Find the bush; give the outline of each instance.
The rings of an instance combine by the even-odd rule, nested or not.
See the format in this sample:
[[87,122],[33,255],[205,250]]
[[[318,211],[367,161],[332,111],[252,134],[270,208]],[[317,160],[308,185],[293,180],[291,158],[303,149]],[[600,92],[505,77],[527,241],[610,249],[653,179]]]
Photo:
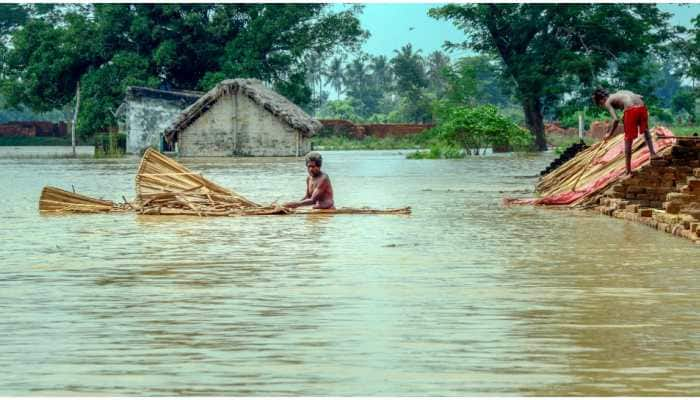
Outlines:
[[99,133],[94,135],[95,157],[98,158],[120,157],[125,154],[126,146],[126,135],[118,133]]
[[687,115],[687,118],[690,123],[694,123],[696,118],[696,97],[694,91],[690,88],[686,88],[684,87],[676,93],[672,99],[672,110],[676,115],[681,114]]
[[518,126],[509,119],[500,114],[496,106],[490,105],[473,107],[453,106],[442,104],[436,110],[439,115],[439,124],[434,130],[438,133],[438,137],[450,145],[464,149],[466,154],[479,155],[481,150],[491,146],[509,146],[515,148],[529,148],[533,140],[532,135],[526,130]]
[[668,124],[673,123],[674,119],[672,114],[669,110],[652,106],[649,109],[649,114],[653,117],[655,121]]

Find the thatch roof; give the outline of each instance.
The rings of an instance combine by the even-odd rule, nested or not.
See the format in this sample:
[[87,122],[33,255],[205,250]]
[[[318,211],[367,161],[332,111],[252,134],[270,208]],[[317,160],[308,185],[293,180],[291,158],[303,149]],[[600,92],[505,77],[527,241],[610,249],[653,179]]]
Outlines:
[[269,111],[275,116],[288,124],[295,129],[300,130],[306,137],[311,136],[322,127],[321,123],[307,114],[299,107],[281,95],[266,87],[259,79],[229,79],[221,82],[183,111],[180,115],[165,132],[165,136],[170,142],[180,132],[186,128],[207,111],[224,95],[242,93],[249,97],[252,101]]

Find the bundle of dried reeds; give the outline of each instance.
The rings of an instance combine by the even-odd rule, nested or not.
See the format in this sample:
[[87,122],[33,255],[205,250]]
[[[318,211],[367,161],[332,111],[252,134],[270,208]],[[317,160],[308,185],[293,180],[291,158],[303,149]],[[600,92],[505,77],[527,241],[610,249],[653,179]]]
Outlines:
[[195,193],[191,191],[183,191],[179,192],[168,192],[152,193],[143,197],[141,202],[136,202],[136,211],[141,214],[154,215],[184,215],[207,216],[265,215],[290,213],[290,211],[281,207],[271,206],[250,205],[242,204],[239,198],[215,193]]
[[99,213],[127,211],[128,207],[124,204],[117,204],[112,201],[97,199],[53,187],[48,186],[43,188],[40,198],[39,205],[40,212],[63,213]]
[[[535,189],[542,198],[550,198],[556,196],[571,198],[571,202],[559,202],[571,206],[577,206],[585,203],[594,195],[601,192],[614,183],[621,176],[625,169],[624,135],[618,135],[606,141],[601,141],[588,148],[555,170],[541,178]],[[640,138],[634,142],[632,150],[632,168],[637,168],[648,162],[649,156],[644,138]],[[658,153],[663,152],[672,145],[672,140],[667,138],[670,133],[665,127],[655,127],[652,131],[652,136],[656,135],[659,139],[655,140],[655,148]],[[573,196],[574,192],[581,195]]]
[[259,207],[260,205],[234,192],[224,188],[206,179],[199,174],[191,171],[175,161],[150,148],[144,154],[138,169],[136,177],[136,185],[137,201],[143,203],[165,193],[170,193],[207,198],[213,203],[215,198],[226,203],[236,204],[240,207]]
[[180,164],[152,149],[148,149],[141,160],[136,177],[136,199],[131,202],[124,199],[124,203],[117,204],[111,201],[100,200],[50,187],[44,188],[40,202],[40,211],[65,212],[111,212],[132,210],[140,214],[149,215],[176,215],[209,217],[218,216],[282,215],[287,214],[411,214],[410,207],[394,209],[346,208],[325,210],[307,209],[290,209],[275,205],[260,205],[232,191],[222,187],[189,170]]

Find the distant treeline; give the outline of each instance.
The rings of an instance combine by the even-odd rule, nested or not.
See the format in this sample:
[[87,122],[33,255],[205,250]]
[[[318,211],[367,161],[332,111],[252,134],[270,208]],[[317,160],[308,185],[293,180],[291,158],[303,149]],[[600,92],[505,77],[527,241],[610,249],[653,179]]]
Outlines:
[[478,55],[452,61],[443,51],[425,55],[406,43],[389,56],[360,54],[359,49],[369,33],[363,30],[357,17],[362,6],[332,7],[326,4],[83,4],[5,4],[0,7],[0,89],[8,107],[25,107],[36,112],[60,110],[69,115],[80,82],[81,107],[76,128],[79,134],[88,136],[116,125],[115,114],[127,85],[207,91],[224,78],[247,77],[260,79],[316,116],[378,122],[440,122],[441,116],[456,115],[450,109],[495,104],[511,118],[517,115],[534,135],[536,147],[545,149],[544,118],[573,123],[576,112],[592,106],[590,95],[594,87],[623,88],[642,94],[656,118],[695,122],[696,81],[700,76],[700,19],[696,18],[690,28],[671,26],[670,15],[652,4],[449,4],[429,10],[436,23],[450,22],[466,33],[461,43],[444,43],[444,50],[468,50]]

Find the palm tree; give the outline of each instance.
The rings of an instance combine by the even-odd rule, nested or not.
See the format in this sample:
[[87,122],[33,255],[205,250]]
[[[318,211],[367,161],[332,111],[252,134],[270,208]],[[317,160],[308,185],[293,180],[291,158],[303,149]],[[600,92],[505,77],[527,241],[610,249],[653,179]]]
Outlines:
[[340,57],[336,57],[331,60],[329,65],[325,68],[324,74],[326,78],[328,83],[336,90],[337,94],[337,98],[339,99],[341,94],[342,94],[344,82],[343,59]]
[[311,84],[312,90],[312,95],[315,94],[318,88],[317,98],[319,98],[321,94],[323,83],[323,64],[321,56],[317,53],[313,52],[315,53],[310,53],[305,56],[305,63],[307,74],[307,81]]
[[345,67],[344,84],[351,92],[359,92],[366,86],[368,77],[367,68],[364,57],[358,57]]
[[414,52],[410,43],[404,46],[399,50],[393,50],[396,54],[391,61],[393,71],[397,81],[397,90],[401,93],[413,92],[420,88],[424,88],[428,86],[424,65],[424,58],[420,55],[421,49]]
[[443,71],[450,66],[450,59],[446,54],[438,50],[430,54],[427,59],[428,67],[428,76],[430,87],[435,90],[439,99],[444,94],[446,87],[446,81],[443,75]]
[[383,91],[387,91],[391,84],[391,79],[392,79],[390,66],[387,57],[383,55],[372,57],[370,67],[372,71],[373,78],[375,82],[379,87]]

